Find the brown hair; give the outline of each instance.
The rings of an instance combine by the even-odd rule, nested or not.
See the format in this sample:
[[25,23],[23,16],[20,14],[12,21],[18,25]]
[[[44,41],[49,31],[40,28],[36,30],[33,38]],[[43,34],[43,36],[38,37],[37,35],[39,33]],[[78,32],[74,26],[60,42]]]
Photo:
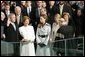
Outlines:
[[[42,18],[46,19],[45,23],[47,20],[47,15],[40,15],[40,17],[44,17]],[[40,22],[38,25],[38,27],[39,29],[42,25]]]
[[22,23],[23,22],[24,23],[26,19],[27,21],[27,18],[30,22],[30,18],[28,16],[24,16],[23,19]]
[[40,17],[42,17],[47,20],[47,14],[43,15],[40,15]]

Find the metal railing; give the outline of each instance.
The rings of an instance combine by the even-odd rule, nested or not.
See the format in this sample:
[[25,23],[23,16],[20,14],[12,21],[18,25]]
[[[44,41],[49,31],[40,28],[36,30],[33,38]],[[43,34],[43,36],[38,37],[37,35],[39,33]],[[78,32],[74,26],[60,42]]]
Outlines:
[[[56,40],[58,41],[53,42],[50,42],[49,48],[50,47],[51,52],[51,56],[69,56],[69,55],[72,56],[84,56],[84,37],[80,37],[78,38],[71,38],[59,40]],[[13,56],[14,52],[14,51],[13,47],[14,49],[13,44],[16,43],[14,44],[19,43],[21,42],[9,42],[1,41],[1,56]],[[54,44],[55,42],[57,43],[56,44],[56,46],[54,46]],[[34,43],[36,43],[35,41]],[[58,45],[57,46],[57,44],[58,44]],[[80,46],[81,46],[81,47],[80,48]],[[59,55],[59,54],[60,54],[61,55]]]
[[[53,46],[54,45],[54,42],[51,43],[51,50],[54,50],[54,53],[56,53],[56,54],[53,54],[53,56],[60,56],[58,54],[61,53],[61,56],[84,56],[84,37],[78,37],[78,38],[68,38],[68,39],[57,40],[57,41],[55,41],[56,43],[58,43],[56,44],[57,46],[55,47],[55,46]],[[64,53],[64,55],[62,55],[62,53]],[[58,46],[57,44],[59,44]],[[72,53],[70,54],[70,53]],[[60,43],[59,42],[60,42]],[[59,45],[60,45],[60,46]],[[81,46],[81,47],[80,47]],[[75,53],[75,54],[74,54]]]

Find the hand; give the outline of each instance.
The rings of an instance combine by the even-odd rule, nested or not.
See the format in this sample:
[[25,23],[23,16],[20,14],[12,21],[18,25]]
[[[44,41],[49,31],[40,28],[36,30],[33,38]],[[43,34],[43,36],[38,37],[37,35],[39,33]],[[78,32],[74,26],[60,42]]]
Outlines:
[[11,22],[9,17],[7,21],[7,25],[8,27]]
[[22,39],[21,42],[27,42],[27,39]]
[[6,38],[5,34],[2,35],[4,39]]
[[37,44],[41,47],[45,47],[46,45],[42,43]]
[[22,39],[21,42],[25,44],[32,42],[31,41],[26,39]]

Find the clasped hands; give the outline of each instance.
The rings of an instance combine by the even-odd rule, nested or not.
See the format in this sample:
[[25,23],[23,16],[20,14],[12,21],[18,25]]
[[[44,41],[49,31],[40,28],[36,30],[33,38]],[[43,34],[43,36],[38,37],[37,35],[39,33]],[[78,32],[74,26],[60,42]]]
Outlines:
[[37,44],[41,47],[45,47],[46,45],[43,43],[39,43]]
[[25,43],[30,43],[31,41],[32,40],[22,39],[21,42],[27,44]]

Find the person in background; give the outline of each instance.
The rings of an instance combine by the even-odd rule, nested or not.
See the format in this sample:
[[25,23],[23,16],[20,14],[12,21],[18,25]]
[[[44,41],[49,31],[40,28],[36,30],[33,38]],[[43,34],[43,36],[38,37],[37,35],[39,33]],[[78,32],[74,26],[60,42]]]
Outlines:
[[17,27],[20,27],[22,24],[22,18],[21,7],[20,6],[16,6],[15,9],[16,19]]
[[46,8],[42,8],[40,11],[40,15],[47,15],[47,11]]
[[35,35],[33,26],[30,25],[30,18],[28,16],[24,16],[23,19],[23,23],[24,25],[20,27],[19,28],[19,32],[22,37],[23,37],[21,41],[20,50],[20,56],[35,56],[35,50],[34,45]]
[[75,37],[83,36],[83,22],[84,24],[83,20],[84,22],[83,13],[82,11],[79,7],[76,12],[75,21],[76,19],[76,28]]
[[1,40],[4,40],[6,38],[5,33],[5,25],[6,25],[5,21],[4,21],[6,17],[4,13],[4,12],[1,11]]
[[42,7],[45,8],[47,7],[46,2],[44,0],[42,3]]
[[25,7],[26,9],[26,1],[21,1],[21,2],[20,6],[22,11],[24,10]]
[[11,13],[10,9],[10,5],[11,4],[7,3],[6,2],[5,7],[3,11],[5,14],[7,18],[8,18],[8,17],[10,14]]
[[19,33],[19,26],[20,28],[23,24],[22,23],[23,18],[22,20],[23,16],[21,11],[21,7],[20,6],[16,6],[15,9],[16,20],[15,24],[16,22],[17,31],[17,35],[20,41],[21,39],[21,37]]
[[69,25],[70,21],[70,17],[69,13],[66,12],[65,14],[65,11],[62,17],[64,18],[60,20],[62,21],[59,22],[61,22],[61,26],[59,30],[60,30],[63,35],[64,33],[64,37],[65,39],[68,38],[72,38],[74,35],[74,27],[71,25]]
[[[56,55],[59,56],[59,53],[57,52],[60,52],[60,49],[56,51],[55,48],[57,47],[59,47],[57,48],[62,47],[62,43],[63,42],[56,42],[56,41],[64,38],[64,35],[60,33],[58,33],[58,31],[61,26],[61,23],[63,22],[60,22],[62,19],[60,15],[61,14],[56,13],[58,14],[55,14],[54,19],[54,21],[52,25],[52,30],[51,34],[50,38],[51,36],[50,40],[52,44],[51,43],[52,48],[51,52],[52,50],[52,55]],[[59,45],[60,43],[61,45]]]
[[49,25],[50,23],[52,28],[52,23],[54,22],[54,16],[56,12],[57,14],[56,9],[55,1],[49,1],[49,5],[48,3],[47,8],[48,19],[47,23],[48,21]]
[[42,8],[42,1],[36,1],[36,10],[35,11],[36,21],[35,21],[37,25],[39,23],[40,15],[40,11]]

